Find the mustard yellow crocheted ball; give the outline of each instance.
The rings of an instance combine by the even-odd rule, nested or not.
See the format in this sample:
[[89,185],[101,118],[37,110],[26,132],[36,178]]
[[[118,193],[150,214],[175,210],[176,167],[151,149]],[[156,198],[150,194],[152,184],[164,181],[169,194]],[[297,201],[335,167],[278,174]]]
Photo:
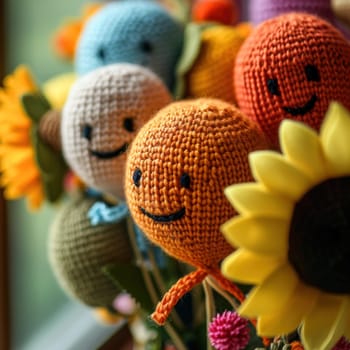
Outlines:
[[245,22],[235,27],[220,25],[209,27],[203,30],[201,37],[201,43],[200,52],[192,67],[185,77],[186,81],[186,96],[194,98],[205,97],[218,98],[228,102],[236,102],[235,93],[233,87],[233,74],[234,65],[239,49],[245,40],[249,35],[251,31],[251,26]]

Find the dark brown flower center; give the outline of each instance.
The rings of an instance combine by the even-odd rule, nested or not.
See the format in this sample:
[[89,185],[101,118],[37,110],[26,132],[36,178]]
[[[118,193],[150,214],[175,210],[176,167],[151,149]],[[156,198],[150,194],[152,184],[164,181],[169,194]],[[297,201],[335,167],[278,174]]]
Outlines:
[[335,293],[350,293],[350,177],[343,177],[325,181],[316,186],[306,193],[295,205],[290,227],[288,259],[295,269],[302,281],[326,292]]

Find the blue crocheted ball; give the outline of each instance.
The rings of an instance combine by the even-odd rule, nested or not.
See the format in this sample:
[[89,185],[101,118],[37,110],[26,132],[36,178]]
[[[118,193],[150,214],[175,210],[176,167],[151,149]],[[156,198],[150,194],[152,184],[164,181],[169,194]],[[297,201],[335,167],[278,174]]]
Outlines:
[[182,49],[183,35],[183,26],[160,5],[151,1],[123,1],[107,4],[89,20],[82,33],[78,45],[75,64],[77,73],[82,75],[99,67],[114,63],[122,62],[138,64],[147,67],[157,74],[171,90],[173,85],[175,66]]

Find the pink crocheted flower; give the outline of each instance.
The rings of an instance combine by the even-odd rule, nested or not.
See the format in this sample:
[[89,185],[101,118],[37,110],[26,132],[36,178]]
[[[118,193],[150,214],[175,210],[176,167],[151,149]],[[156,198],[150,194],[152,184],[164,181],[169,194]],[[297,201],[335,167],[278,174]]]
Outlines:
[[344,337],[342,337],[332,349],[333,350],[350,350],[350,341],[348,340]]
[[250,333],[248,325],[248,321],[240,317],[236,312],[230,311],[225,311],[221,314],[219,314],[215,317],[213,319],[209,326],[208,333],[210,341],[213,347],[217,350],[241,350],[245,348],[249,341]]

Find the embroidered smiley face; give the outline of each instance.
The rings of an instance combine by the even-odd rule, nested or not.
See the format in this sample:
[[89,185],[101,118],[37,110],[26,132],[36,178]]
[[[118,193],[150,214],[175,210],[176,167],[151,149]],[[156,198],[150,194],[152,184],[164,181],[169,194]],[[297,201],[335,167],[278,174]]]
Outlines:
[[[165,215],[157,215],[147,211],[144,207],[140,206],[139,207],[140,212],[155,222],[162,223],[169,223],[182,219],[186,213],[186,208],[183,206],[178,210]],[[183,173],[180,177],[180,186],[184,188],[190,189],[190,177],[187,173]],[[141,171],[140,169],[136,169],[133,174],[133,180],[134,184],[138,187],[140,185]]]
[[278,143],[278,128],[281,121],[286,118],[291,118],[303,122],[318,130],[331,101],[335,100],[350,108],[350,45],[340,33],[328,23],[315,16],[301,13],[290,13],[267,21],[258,26],[253,33],[245,42],[241,48],[236,61],[234,77],[234,82],[238,105],[249,117],[258,122],[272,144],[277,147]]
[[167,89],[158,77],[147,69],[136,65],[126,64],[116,64],[100,68],[79,79],[72,89],[69,95],[63,111],[61,132],[64,156],[74,172],[89,186],[120,199],[124,197],[123,180],[127,149],[141,126],[159,110],[170,102],[171,98]]
[[[314,92],[304,105],[296,106],[281,106],[284,111],[292,116],[298,117],[299,116],[303,116],[309,112],[313,110],[318,99],[317,95]],[[315,65],[309,65],[309,64],[305,66],[305,74],[307,81],[312,82],[320,82],[320,77],[318,69]],[[278,79],[267,79],[267,87],[271,95],[277,96],[281,96],[279,88]]]
[[223,194],[223,188],[233,183],[251,180],[248,162],[248,152],[267,146],[259,127],[247,118],[235,107],[215,99],[199,99],[173,103],[160,111],[141,130],[132,144],[128,157],[125,181],[126,196],[133,218],[147,236],[171,255],[194,266],[207,270],[218,265],[221,260],[232,250],[221,233],[219,228],[222,223],[234,213]]

